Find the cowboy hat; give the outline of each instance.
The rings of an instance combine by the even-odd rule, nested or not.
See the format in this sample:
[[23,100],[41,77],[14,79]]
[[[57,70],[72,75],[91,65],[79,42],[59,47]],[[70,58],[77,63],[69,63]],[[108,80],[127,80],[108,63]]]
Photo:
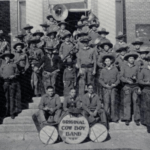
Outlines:
[[54,18],[53,15],[52,16],[51,14],[47,16],[48,21],[49,19],[50,18]]
[[47,36],[50,36],[51,34],[55,34],[56,36],[57,32],[58,31],[53,31],[55,30],[47,32]]
[[103,41],[100,45],[101,48],[104,48],[104,45],[108,45],[111,49],[113,46],[113,44],[107,39]]
[[128,51],[129,46],[126,44],[124,44],[120,46],[116,51],[118,53],[122,52],[123,51]]
[[57,24],[60,26],[63,24],[66,24],[64,25],[69,24],[67,22],[63,21],[62,21]]
[[109,34],[108,30],[107,32],[105,28],[103,28],[99,31],[96,32],[100,34],[104,34],[108,35]]
[[34,27],[28,24],[25,24],[27,25],[23,28],[24,30],[31,29]]
[[20,31],[18,35],[14,37],[17,38],[22,38],[26,36],[25,32],[24,34],[23,31]]
[[142,42],[140,38],[136,38],[134,42],[132,42],[132,45],[142,45],[144,43],[143,40]]
[[88,17],[83,15],[82,14],[80,21],[88,20]]
[[107,54],[103,56],[102,59],[102,63],[104,63],[105,59],[108,58],[113,61],[112,62],[113,64],[115,60],[115,56],[111,54]]
[[28,43],[29,45],[33,43],[39,43],[41,41],[35,38],[34,38],[28,41]]
[[93,23],[89,25],[89,28],[92,28],[93,26],[98,27],[98,24],[94,23]]
[[120,30],[118,33],[118,37],[117,35],[116,39],[120,39],[125,37],[127,35],[123,34]]
[[89,34],[86,32],[78,32],[76,35],[79,37],[83,36],[87,36]]
[[24,46],[24,44],[19,42],[19,43],[14,44],[13,48],[16,49],[17,46],[21,46],[23,50]]
[[78,28],[80,28],[84,26],[84,24],[80,21],[79,21],[76,26]]
[[67,36],[71,36],[71,33],[68,31],[67,31],[62,35],[62,39],[65,39]]
[[41,37],[45,34],[39,30],[35,30],[37,31],[33,33],[33,36],[40,35]]
[[14,57],[14,53],[13,55],[10,51],[5,51],[5,53],[4,53],[0,56],[3,60],[5,57],[9,57],[11,59],[15,58]]
[[147,53],[148,54],[150,52],[148,48],[149,47],[144,46],[139,49],[141,50],[135,51],[140,54],[143,53]]
[[84,37],[80,39],[80,42],[83,43],[91,41],[91,38],[89,37]]
[[51,46],[48,46],[44,47],[44,49],[49,50],[55,50],[57,48],[52,46]]
[[129,57],[134,57],[134,59],[137,59],[138,58],[138,54],[134,52],[129,52],[131,53],[126,54],[124,58],[124,60],[126,60],[127,61]]
[[47,28],[50,26],[46,23],[48,22],[44,22],[43,24],[40,24],[40,26]]

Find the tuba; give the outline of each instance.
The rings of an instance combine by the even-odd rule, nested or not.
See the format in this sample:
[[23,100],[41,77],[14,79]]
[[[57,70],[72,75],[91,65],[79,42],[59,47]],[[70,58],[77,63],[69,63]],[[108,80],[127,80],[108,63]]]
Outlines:
[[64,21],[68,16],[68,10],[66,6],[61,4],[57,4],[56,6],[55,4],[51,10],[53,16],[55,20],[60,21]]

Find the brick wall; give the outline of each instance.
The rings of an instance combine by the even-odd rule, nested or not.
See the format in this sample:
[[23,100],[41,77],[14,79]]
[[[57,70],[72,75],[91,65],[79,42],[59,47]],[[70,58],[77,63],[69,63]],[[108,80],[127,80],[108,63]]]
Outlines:
[[136,34],[135,33],[135,25],[138,24],[150,24],[150,0],[126,0],[125,7],[126,5],[126,26],[127,38],[127,42],[131,43],[135,38]]

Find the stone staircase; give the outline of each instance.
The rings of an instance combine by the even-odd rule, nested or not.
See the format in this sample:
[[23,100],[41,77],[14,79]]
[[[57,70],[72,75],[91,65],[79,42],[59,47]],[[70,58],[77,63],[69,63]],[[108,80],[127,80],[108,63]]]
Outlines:
[[[29,109],[26,109],[21,112],[15,119],[11,119],[10,117],[5,118],[2,125],[0,125],[0,140],[21,140],[39,140],[39,139],[36,127],[35,126],[32,119],[32,115],[38,110],[38,105],[40,101],[40,97],[35,97],[34,99],[33,97],[33,102],[29,104]],[[128,132],[126,131],[133,132],[147,132],[146,127],[142,126],[144,125],[136,126],[134,122],[131,122],[129,126],[126,126],[125,123],[121,122],[117,123],[110,123],[110,129],[109,133],[111,134],[111,132]],[[61,97],[61,101],[63,102],[63,97]]]

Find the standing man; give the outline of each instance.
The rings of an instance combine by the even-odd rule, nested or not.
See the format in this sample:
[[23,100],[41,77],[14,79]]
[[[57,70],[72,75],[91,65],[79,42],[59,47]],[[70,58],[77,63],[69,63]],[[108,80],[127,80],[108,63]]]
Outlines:
[[21,112],[21,94],[20,85],[17,79],[19,72],[15,63],[14,63],[10,60],[14,58],[14,54],[10,53],[9,51],[5,51],[5,52],[2,56],[1,54],[1,58],[5,60],[5,61],[2,65],[0,69],[0,76],[4,79],[4,83],[3,88],[4,88],[5,96],[7,101],[6,104],[7,112],[6,114],[11,116],[12,119],[14,119],[17,114]]
[[0,54],[4,53],[6,51],[10,51],[10,49],[9,45],[7,41],[5,41],[4,36],[4,34],[2,30],[0,30]]
[[121,119],[125,120],[125,124],[128,125],[129,125],[130,120],[132,119],[131,112],[131,104],[133,101],[133,106],[134,120],[136,124],[136,125],[140,125],[139,121],[140,121],[139,103],[138,98],[139,98],[140,90],[139,86],[138,85],[138,67],[134,64],[136,59],[138,58],[138,54],[136,53],[128,53],[124,58],[127,62],[123,67],[122,65],[121,72],[121,80],[124,84],[123,91],[123,100],[122,98],[123,104],[123,111],[124,113],[122,117],[124,117]]
[[82,104],[83,112],[83,116],[87,118],[88,122],[91,124],[99,122],[103,124],[107,127],[107,119],[106,114],[104,110],[101,105],[101,102],[97,94],[95,94],[93,89],[93,85],[89,84],[87,87],[88,89],[88,93],[85,94],[82,98]]
[[33,28],[34,27],[28,24],[23,28],[26,32],[26,34],[24,38],[24,40],[27,44],[32,38],[31,28],[32,30]]
[[134,42],[132,42],[132,44],[131,49],[132,47],[131,51],[132,50],[135,52],[140,51],[141,47],[144,43],[143,40],[142,42],[140,38],[136,38]]
[[60,66],[61,60],[59,56],[54,53],[54,50],[57,49],[51,46],[47,47],[45,47],[46,54],[42,59],[40,63],[40,66],[43,65],[43,71],[42,75],[44,87],[45,89],[45,93],[46,91],[46,89],[48,85],[50,85],[54,87],[55,87],[56,79],[57,76],[59,71],[60,71]]
[[84,46],[82,47],[84,48],[80,49],[77,57],[77,61],[79,69],[79,73],[80,77],[79,82],[79,94],[82,95],[83,95],[85,90],[85,86],[89,84],[90,83],[94,84],[94,76],[96,72],[96,59],[95,50],[89,47],[89,44],[90,38],[87,37],[80,40],[82,41],[79,42],[82,42]]
[[102,85],[103,89],[103,95],[104,107],[105,111],[110,118],[109,117],[109,121],[118,122],[119,118],[119,110],[118,106],[119,102],[118,93],[117,87],[120,82],[120,77],[118,69],[112,64],[115,62],[115,57],[112,55],[105,55],[102,57],[102,61],[106,67],[102,69],[100,77],[100,84]]
[[41,127],[44,127],[42,126],[47,125],[51,123],[59,123],[59,120],[61,116],[61,102],[59,97],[60,96],[54,93],[54,88],[52,86],[48,86],[46,89],[46,94],[43,95],[40,102],[39,107],[38,105],[39,111],[35,114]]

